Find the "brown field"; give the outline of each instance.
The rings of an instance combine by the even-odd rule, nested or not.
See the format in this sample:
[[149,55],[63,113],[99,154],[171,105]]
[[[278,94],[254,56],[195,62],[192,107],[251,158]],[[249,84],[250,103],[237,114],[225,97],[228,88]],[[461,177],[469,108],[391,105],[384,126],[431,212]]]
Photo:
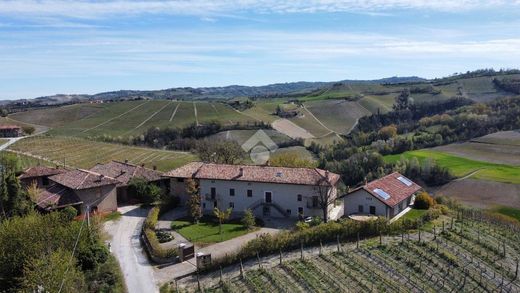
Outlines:
[[436,197],[442,195],[454,198],[467,205],[479,208],[492,208],[496,206],[505,206],[509,207],[520,208],[520,185],[473,179],[466,179],[458,181],[454,181],[443,186],[442,187],[430,190]]
[[509,165],[520,166],[520,132],[516,131],[503,131],[477,138],[469,142],[452,144],[434,148],[433,149],[470,159],[494,163],[505,164]]
[[310,132],[287,119],[278,119],[272,123],[272,127],[279,132],[284,134],[292,138],[301,138],[305,139],[310,138],[314,138],[314,137]]

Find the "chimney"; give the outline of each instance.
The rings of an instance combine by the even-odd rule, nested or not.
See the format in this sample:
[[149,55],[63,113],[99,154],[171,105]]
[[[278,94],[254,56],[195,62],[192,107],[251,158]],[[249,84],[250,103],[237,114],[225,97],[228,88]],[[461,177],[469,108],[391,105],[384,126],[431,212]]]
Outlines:
[[266,166],[270,166],[270,160],[267,160],[265,163]]
[[102,180],[104,177],[104,175],[100,174],[99,176],[99,180]]
[[152,170],[157,170],[157,166],[155,165],[154,164],[152,168],[154,169]]
[[365,186],[368,185],[367,177],[365,177],[364,180],[364,184]]
[[240,167],[239,172],[239,177],[242,177],[243,175],[243,169],[244,168]]

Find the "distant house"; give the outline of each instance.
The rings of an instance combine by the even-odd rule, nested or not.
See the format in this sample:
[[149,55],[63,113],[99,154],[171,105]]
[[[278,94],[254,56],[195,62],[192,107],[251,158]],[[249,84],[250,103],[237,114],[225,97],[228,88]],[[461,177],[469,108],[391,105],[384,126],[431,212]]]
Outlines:
[[81,213],[87,212],[87,208],[92,212],[108,212],[117,210],[116,186],[119,182],[112,178],[86,170],[77,169],[65,172],[48,177],[49,181],[48,185],[38,196],[36,203],[40,210],[50,210],[62,208],[66,206],[74,206]]
[[162,172],[156,170],[155,168],[151,169],[144,167],[144,165],[135,165],[128,162],[111,161],[111,162],[104,164],[98,164],[89,170],[91,171],[112,178],[118,181],[117,188],[117,196],[118,202],[127,202],[134,196],[129,188],[129,183],[134,178],[141,178],[148,182],[153,183],[159,186],[167,193],[169,193],[169,179],[164,177]]
[[241,214],[247,209],[251,209],[257,217],[287,217],[296,218],[300,216],[317,216],[322,217],[323,213],[319,203],[320,194],[327,194],[331,200],[328,209],[328,218],[333,219],[344,214],[336,211],[342,207],[333,205],[337,194],[337,185],[341,176],[321,169],[313,168],[292,168],[261,166],[212,164],[193,162],[165,174],[172,178],[171,186],[173,193],[180,196],[182,204],[187,202],[188,196],[186,192],[186,179],[193,179],[198,182],[202,205],[203,214],[211,214],[216,206],[220,209],[233,208],[234,214]]
[[20,126],[16,125],[0,125],[0,137],[19,137],[22,133],[22,129]]
[[344,212],[346,216],[357,214],[364,215],[371,215],[382,216],[390,219],[402,212],[409,206],[413,204],[416,193],[423,188],[404,176],[396,172],[391,174],[365,184],[364,185],[352,190],[343,196],[344,206]]
[[67,170],[58,167],[54,168],[43,166],[34,166],[36,167],[31,167],[25,170],[19,177],[20,182],[25,186],[28,186],[36,182],[38,188],[45,188],[49,186],[50,182],[49,177],[55,175],[67,172]]

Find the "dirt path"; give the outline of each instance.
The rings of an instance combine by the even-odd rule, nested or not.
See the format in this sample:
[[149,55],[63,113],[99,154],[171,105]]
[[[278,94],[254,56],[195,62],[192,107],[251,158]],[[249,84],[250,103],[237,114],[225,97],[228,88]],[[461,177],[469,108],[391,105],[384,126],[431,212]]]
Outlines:
[[134,130],[139,128],[144,125],[144,124],[150,120],[160,112],[168,106],[174,102],[170,102],[168,103],[162,107],[157,111],[152,114],[141,123],[134,128]]
[[201,125],[199,123],[197,109],[196,104],[197,103],[193,102],[194,112],[196,124],[197,126]]
[[173,122],[172,121],[180,105],[180,102],[179,102],[172,113],[170,118],[169,121],[169,122]]
[[454,181],[461,181],[466,179],[472,176],[482,170],[483,169],[479,169],[475,170],[460,178],[455,179]]
[[110,122],[127,114],[133,111],[150,102],[151,101],[147,101],[147,102],[142,103],[133,108],[132,108],[125,112],[121,114],[111,118],[93,127],[86,129],[82,131],[84,133],[97,128]]
[[231,107],[234,111],[242,115],[253,119],[257,121],[263,121],[257,118],[242,112],[232,107]]
[[272,123],[272,127],[276,130],[292,138],[301,138],[305,139],[310,138],[314,138],[314,136],[310,132],[287,119],[282,118],[276,120]]

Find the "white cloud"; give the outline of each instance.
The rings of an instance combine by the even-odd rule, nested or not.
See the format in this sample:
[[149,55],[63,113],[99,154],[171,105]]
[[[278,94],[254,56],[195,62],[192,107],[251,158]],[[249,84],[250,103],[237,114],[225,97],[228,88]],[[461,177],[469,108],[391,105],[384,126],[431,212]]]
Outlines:
[[411,9],[432,10],[452,12],[471,9],[486,9],[503,6],[518,6],[520,1],[494,0],[490,1],[480,0],[367,0],[280,0],[226,0],[216,1],[194,0],[152,0],[148,1],[112,0],[99,1],[63,0],[5,0],[0,2],[0,14],[13,16],[22,15],[37,15],[58,16],[82,18],[93,18],[114,15],[159,14],[190,15],[202,16],[215,15],[223,15],[246,11],[252,11],[262,13],[304,13],[327,12],[363,12],[376,14],[395,9]]

